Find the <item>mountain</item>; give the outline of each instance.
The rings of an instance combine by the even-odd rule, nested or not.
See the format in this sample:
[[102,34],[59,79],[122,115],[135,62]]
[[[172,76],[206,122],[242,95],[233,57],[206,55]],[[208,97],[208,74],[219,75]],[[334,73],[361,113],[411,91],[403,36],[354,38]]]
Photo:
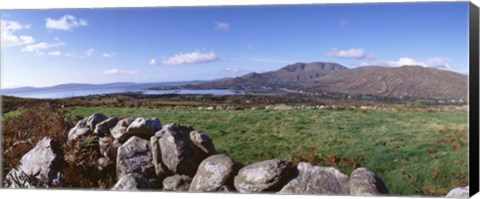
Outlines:
[[402,98],[406,97],[436,99],[451,99],[468,101],[468,76],[463,74],[450,71],[418,66],[387,67],[377,66],[366,66],[349,69],[339,64],[324,62],[315,62],[311,63],[297,63],[286,66],[278,70],[264,73],[251,73],[240,77],[218,81],[205,83],[192,87],[195,89],[229,89],[252,90],[283,90],[325,93],[338,93],[350,95],[371,95],[392,98]]
[[304,89],[327,92],[331,92],[351,94],[366,94],[385,97],[399,98],[404,97],[410,97],[436,99],[457,99],[468,100],[468,76],[460,73],[432,68],[417,66],[387,67],[372,66],[370,67],[362,67],[346,70],[340,73],[333,74],[312,80],[304,86]]
[[267,87],[271,88],[280,87],[284,87],[290,85],[297,84],[321,77],[327,75],[336,73],[349,69],[346,67],[335,63],[323,62],[303,63],[299,62],[294,64],[288,65],[278,70],[264,73],[250,73],[243,76],[224,80],[205,83],[194,86],[198,89],[262,89]]

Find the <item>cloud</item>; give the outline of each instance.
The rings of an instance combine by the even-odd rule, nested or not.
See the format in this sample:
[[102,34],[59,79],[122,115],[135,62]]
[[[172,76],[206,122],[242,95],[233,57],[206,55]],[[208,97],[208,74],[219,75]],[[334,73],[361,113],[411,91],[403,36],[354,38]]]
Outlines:
[[148,63],[149,65],[153,65],[157,64],[157,60],[155,59],[151,59]]
[[50,44],[52,43],[40,42],[42,43],[30,44],[32,45],[27,45],[20,50],[23,52],[29,52],[34,53],[38,55],[42,55],[44,54],[43,50],[44,50],[61,46],[66,45],[66,44],[62,42],[56,43]]
[[230,24],[229,24],[225,22],[215,22],[215,29],[221,31],[229,31],[230,29]]
[[109,58],[116,55],[116,53],[115,52],[109,53],[106,52],[101,55],[104,57]]
[[86,51],[86,55],[88,56],[92,56],[95,52],[96,51],[92,48],[90,48]]
[[[338,50],[334,48],[329,52],[325,55],[328,57],[342,58],[355,59],[363,59],[365,58],[370,55],[363,49],[357,49],[353,48],[346,50]],[[372,54],[371,56],[373,56]]]
[[128,74],[132,75],[137,74],[140,72],[136,70],[122,70],[115,68],[113,69],[106,70],[102,73],[108,75],[117,75]]
[[346,20],[343,19],[339,21],[340,26],[343,27],[345,27],[350,23]]
[[447,57],[437,57],[429,58],[422,60],[417,60],[413,58],[405,57],[403,57],[396,60],[383,61],[381,60],[372,60],[369,62],[365,62],[361,64],[362,66],[369,65],[377,65],[382,66],[397,67],[407,65],[415,65],[419,66],[435,68],[442,69],[449,69],[451,65],[451,59]]
[[59,19],[55,19],[49,18],[46,19],[46,23],[45,25],[47,29],[56,30],[71,30],[74,28],[88,25],[87,21],[84,19],[78,19],[75,17],[71,15],[65,15]]
[[1,36],[0,34],[2,48],[10,47],[14,46],[25,45],[35,43],[35,39],[31,36],[25,35],[15,35],[14,32],[17,31],[28,29],[30,28],[30,25],[23,25],[18,22],[14,21],[8,21],[2,20],[0,21],[1,25]]
[[51,51],[53,52],[49,52],[48,55],[53,56],[61,56],[62,53],[59,51]]
[[254,49],[253,45],[249,44],[246,45],[247,50],[251,51],[255,50]]
[[163,58],[160,62],[161,64],[166,65],[172,65],[191,64],[206,63],[216,61],[219,59],[213,51],[209,52],[203,53],[198,50],[190,53],[180,53],[168,58]]

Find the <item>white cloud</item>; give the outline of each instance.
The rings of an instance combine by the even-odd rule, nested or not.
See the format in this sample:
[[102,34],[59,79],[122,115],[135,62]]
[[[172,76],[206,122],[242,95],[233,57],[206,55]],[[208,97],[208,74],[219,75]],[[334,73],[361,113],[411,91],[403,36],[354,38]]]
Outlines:
[[49,52],[48,55],[53,56],[61,56],[62,53],[59,51],[51,51],[53,52]]
[[225,22],[215,22],[215,29],[221,31],[229,31],[230,29],[230,24],[229,24]]
[[343,58],[358,59],[362,59],[366,58],[369,54],[364,51],[366,50],[362,49],[358,49],[353,48],[346,50],[341,50],[333,49],[325,55],[329,57]]
[[1,25],[1,36],[0,34],[2,48],[15,46],[24,45],[35,43],[35,39],[31,36],[25,35],[20,35],[18,36],[13,33],[16,31],[24,30],[30,28],[30,25],[23,25],[15,21],[8,21],[2,20],[0,21]]
[[151,65],[153,65],[157,64],[157,60],[155,59],[151,59],[148,64]]
[[368,62],[365,62],[361,64],[362,66],[369,65],[376,65],[383,66],[396,67],[408,65],[415,65],[419,66],[435,68],[442,69],[450,69],[451,59],[447,57],[439,57],[429,58],[422,60],[417,60],[413,58],[407,57],[403,57],[396,60],[383,61],[381,60],[372,60]]
[[78,19],[75,17],[71,15],[65,15],[59,19],[55,19],[49,18],[46,19],[46,23],[45,25],[47,29],[58,30],[71,30],[74,28],[88,25],[87,21],[84,19]]
[[113,69],[106,70],[102,73],[104,74],[111,75],[131,74],[130,75],[138,74],[140,72],[136,70],[122,70],[115,68]]
[[163,59],[159,62],[164,65],[172,65],[191,64],[206,63],[216,61],[219,59],[214,52],[211,52],[203,53],[198,50],[190,53],[180,53],[168,58],[161,58]]
[[66,45],[66,44],[62,42],[50,44],[51,43],[42,42],[41,43],[31,44],[32,45],[27,45],[23,48],[20,50],[23,52],[29,52],[34,53],[38,55],[40,55],[44,54],[43,51],[44,50],[61,46]]
[[236,67],[227,67],[225,68],[224,68],[221,72],[230,76],[236,76],[246,74],[250,72],[253,72],[251,71]]
[[86,52],[85,54],[88,56],[92,56],[95,52],[96,51],[92,48],[89,48]]
[[342,19],[342,21],[341,19],[339,23],[341,27],[345,27],[350,23],[346,20]]
[[116,53],[115,52],[109,53],[105,52],[105,54],[104,52],[102,56],[108,58],[109,58],[116,55]]

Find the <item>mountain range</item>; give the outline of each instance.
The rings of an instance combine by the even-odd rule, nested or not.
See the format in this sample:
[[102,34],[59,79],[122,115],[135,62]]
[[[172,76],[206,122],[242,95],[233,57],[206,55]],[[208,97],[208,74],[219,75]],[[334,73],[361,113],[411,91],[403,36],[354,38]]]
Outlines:
[[357,95],[361,94],[392,98],[402,98],[406,97],[436,99],[451,99],[468,101],[468,75],[461,74],[456,72],[420,66],[385,67],[379,66],[365,66],[350,69],[337,63],[321,62],[314,62],[312,63],[297,63],[288,65],[278,70],[264,73],[250,73],[243,76],[219,81],[202,83],[192,87],[198,89],[240,89],[244,90],[279,89],[314,93],[323,92],[348,94]]

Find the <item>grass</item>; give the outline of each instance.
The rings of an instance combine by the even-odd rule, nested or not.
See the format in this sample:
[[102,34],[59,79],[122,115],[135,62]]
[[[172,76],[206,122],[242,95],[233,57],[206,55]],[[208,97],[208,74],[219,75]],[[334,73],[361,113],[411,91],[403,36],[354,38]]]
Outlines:
[[291,160],[295,162],[306,161],[322,166],[334,166],[347,174],[359,167],[366,167],[380,175],[393,195],[427,195],[442,196],[455,187],[468,185],[468,112],[440,111],[415,111],[398,109],[394,111],[352,110],[294,110],[286,111],[264,110],[217,110],[213,111],[205,110],[174,108],[162,108],[156,109],[146,108],[86,107],[69,107],[66,112],[72,120],[85,117],[97,112],[110,116],[122,117],[133,116],[158,117],[163,124],[174,123],[191,126],[206,133],[213,141],[217,150],[244,164],[275,158]]

